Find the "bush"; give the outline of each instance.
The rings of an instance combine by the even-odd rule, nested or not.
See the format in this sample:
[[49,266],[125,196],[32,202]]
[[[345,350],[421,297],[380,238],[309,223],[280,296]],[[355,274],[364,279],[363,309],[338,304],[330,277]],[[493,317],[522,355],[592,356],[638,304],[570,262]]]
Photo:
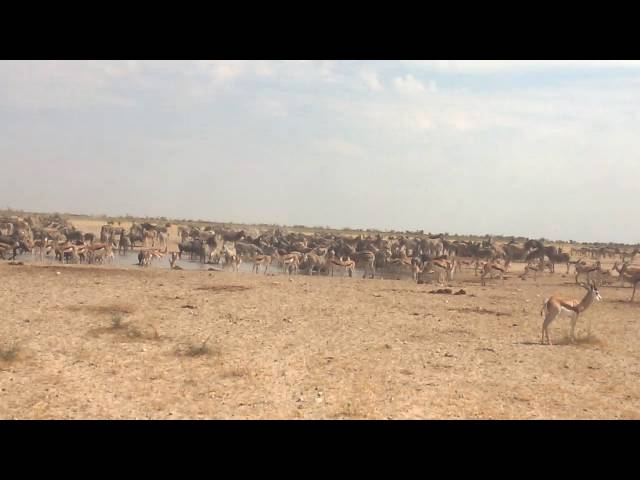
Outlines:
[[111,319],[112,329],[118,329],[123,328],[123,326],[122,322],[124,318],[122,314],[118,312],[111,314]]
[[14,361],[17,357],[20,350],[19,344],[16,342],[7,342],[0,345],[0,359],[9,362]]
[[193,357],[208,355],[212,353],[212,350],[207,344],[211,336],[210,334],[202,343],[197,343],[181,344],[176,347],[176,353],[177,355]]

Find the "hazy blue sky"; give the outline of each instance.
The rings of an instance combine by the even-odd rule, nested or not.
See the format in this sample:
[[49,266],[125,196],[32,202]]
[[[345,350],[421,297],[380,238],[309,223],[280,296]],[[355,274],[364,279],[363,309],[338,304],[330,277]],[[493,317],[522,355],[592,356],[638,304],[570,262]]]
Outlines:
[[627,61],[177,61],[1,62],[0,67],[0,205],[27,210],[208,219],[214,221],[320,225],[481,234],[490,233],[591,241],[640,242],[638,199],[640,172],[640,62]]

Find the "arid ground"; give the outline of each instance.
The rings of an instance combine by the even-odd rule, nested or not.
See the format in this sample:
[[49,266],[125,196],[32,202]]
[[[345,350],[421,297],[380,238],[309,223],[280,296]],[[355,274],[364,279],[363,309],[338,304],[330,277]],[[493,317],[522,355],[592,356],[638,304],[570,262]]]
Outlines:
[[540,345],[541,307],[544,298],[557,292],[581,298],[585,291],[575,285],[573,275],[554,274],[524,281],[517,277],[518,265],[506,281],[490,280],[484,288],[470,270],[453,280],[452,289],[465,288],[466,295],[441,295],[427,293],[436,287],[404,280],[389,280],[275,275],[154,268],[72,265],[0,264],[0,419],[75,418],[157,418],[338,419],[342,418],[445,419],[505,419],[640,418],[640,295],[630,304],[631,288],[617,285],[601,288],[603,301],[592,306],[577,322],[578,344],[568,343],[569,317],[559,317],[549,329],[554,346]]

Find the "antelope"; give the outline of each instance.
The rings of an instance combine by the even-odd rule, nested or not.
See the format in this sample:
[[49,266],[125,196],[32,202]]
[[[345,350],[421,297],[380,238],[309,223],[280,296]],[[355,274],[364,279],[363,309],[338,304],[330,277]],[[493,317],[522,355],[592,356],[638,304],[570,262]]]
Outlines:
[[242,262],[241,258],[236,251],[235,246],[229,247],[228,245],[224,245],[223,250],[225,251],[223,252],[225,259],[225,266],[230,264],[233,270],[237,272],[239,271],[239,266]]
[[397,258],[388,259],[386,263],[390,265],[396,265],[402,267],[408,267],[413,270],[413,263],[411,259],[407,256],[405,252],[401,252],[401,257]]
[[253,260],[252,273],[254,270],[257,275],[259,272],[260,265],[264,265],[264,274],[266,275],[268,269],[272,262],[272,257],[269,255],[257,255]]
[[593,275],[598,275],[600,271],[600,263],[598,260],[595,265],[591,266],[581,263],[576,263],[575,266],[576,275],[575,276],[575,280],[576,284],[579,284],[579,275],[587,275],[587,281],[591,281]]
[[419,262],[414,262],[412,265],[412,274],[413,280],[417,282],[419,279],[420,274],[424,272],[426,264],[426,263],[422,264],[422,267]]
[[634,268],[629,268],[627,263],[623,264],[622,268],[619,268],[616,263],[613,268],[615,270],[619,273],[619,276],[623,285],[625,281],[632,284],[633,284],[633,292],[630,301],[634,300],[635,293],[638,283],[640,283],[640,269]]
[[279,260],[283,273],[290,269],[289,267],[293,264],[295,259],[296,271],[299,264],[300,258],[303,255],[299,252],[292,252],[287,254],[279,256]]
[[149,265],[151,260],[151,254],[149,250],[143,250],[145,251],[140,251],[138,254],[138,265],[142,267],[145,267]]
[[43,239],[38,239],[34,241],[34,247],[32,251],[32,255],[37,259],[44,263],[44,258],[45,252],[50,245],[46,238]]
[[542,329],[541,344],[544,344],[545,335],[549,345],[552,345],[548,332],[548,328],[550,324],[560,313],[564,312],[574,316],[571,320],[571,325],[570,342],[575,343],[575,328],[579,315],[587,309],[592,304],[594,300],[599,301],[602,299],[594,281],[590,284],[580,283],[579,285],[588,291],[581,301],[574,299],[566,299],[559,296],[552,296],[544,301],[541,311],[541,316],[544,315],[544,319]]
[[521,276],[522,279],[526,279],[528,276],[530,272],[534,272],[534,279],[537,279],[537,275],[539,271],[542,271],[542,269],[538,261],[536,265],[536,263],[530,263],[525,266],[524,272]]
[[156,258],[161,260],[167,252],[166,248],[162,251],[155,249],[147,249],[139,252],[138,257],[139,262],[138,265],[141,266],[149,266],[152,260]]
[[345,270],[350,278],[352,276],[355,269],[356,263],[347,256],[346,260],[342,259],[343,258],[338,259],[333,255],[328,258],[328,266],[331,271],[331,276],[334,277],[334,268],[337,267],[345,268]]
[[614,282],[614,278],[612,274],[612,270],[604,270],[600,272],[600,284],[601,286],[606,285],[612,285]]
[[101,263],[106,259],[110,261],[114,260],[113,250],[113,246],[110,240],[109,242],[105,243],[95,243],[85,246],[79,247],[82,249],[79,253],[84,256],[85,250],[88,255],[88,263],[95,263],[96,260],[100,260]]
[[298,256],[294,255],[286,255],[281,258],[282,262],[283,268],[287,270],[290,276],[293,272],[297,273],[298,271],[299,261]]
[[468,269],[470,269],[474,268],[474,262],[470,260],[456,260],[455,265],[456,263],[455,269],[457,272],[462,273],[464,267]]
[[64,264],[65,259],[72,258],[74,262],[79,260],[79,258],[76,245],[67,243],[62,244],[58,244],[54,246],[55,253],[56,259],[59,259]]
[[486,285],[485,278],[488,275],[493,277],[493,274],[497,274],[504,282],[504,275],[505,271],[504,267],[495,262],[488,262],[483,265],[482,269],[481,278],[481,285],[484,286]]
[[442,281],[443,275],[447,281],[451,281],[453,278],[453,271],[455,267],[455,262],[444,259],[437,259],[432,262],[433,267],[438,274],[438,283],[445,283]]

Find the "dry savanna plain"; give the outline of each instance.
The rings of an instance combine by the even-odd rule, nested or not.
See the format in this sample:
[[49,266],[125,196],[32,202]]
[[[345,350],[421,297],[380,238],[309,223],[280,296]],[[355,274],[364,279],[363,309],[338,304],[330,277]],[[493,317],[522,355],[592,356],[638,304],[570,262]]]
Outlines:
[[[551,274],[520,280],[523,264],[515,264],[505,280],[492,279],[484,287],[471,269],[456,275],[449,285],[452,290],[465,289],[466,295],[431,294],[433,284],[417,284],[409,278],[364,279],[360,276],[288,275],[273,270],[273,275],[203,269],[170,270],[168,264],[146,269],[134,266],[134,254],[128,264],[98,266],[0,262],[0,419],[557,419],[640,419],[640,296],[630,303],[631,287],[616,282],[600,289],[603,300],[594,304],[578,319],[576,344],[568,341],[569,316],[558,317],[549,328],[553,345],[540,345],[542,302],[553,293],[582,299],[584,292],[561,267]],[[76,225],[82,230],[99,232],[101,220]]]

